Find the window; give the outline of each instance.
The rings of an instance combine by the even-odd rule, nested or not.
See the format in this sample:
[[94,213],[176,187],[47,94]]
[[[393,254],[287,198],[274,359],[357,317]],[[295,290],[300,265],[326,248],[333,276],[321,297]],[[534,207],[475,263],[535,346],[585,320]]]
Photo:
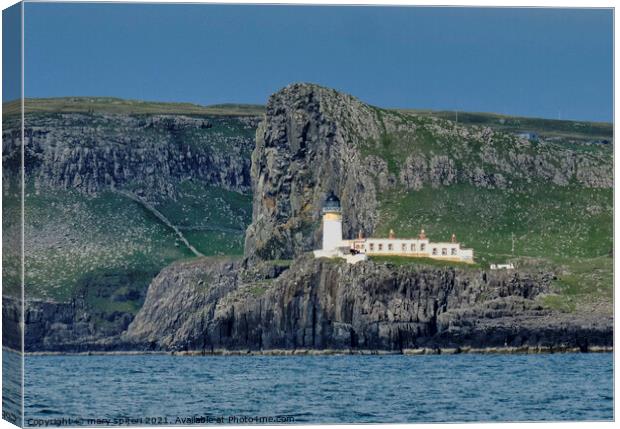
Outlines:
[[433,248],[432,250],[432,254],[435,255],[439,254],[438,253],[438,249],[437,248]]
[[427,244],[423,243],[420,246],[420,251],[423,252],[425,251],[426,245]]
[[378,250],[381,251],[383,250],[383,244],[379,243],[381,244],[378,244]]
[[391,244],[388,244],[388,251],[392,251],[393,249],[393,244],[389,243]]
[[448,254],[448,249],[446,248],[442,248],[442,256],[447,256]]
[[401,250],[404,252],[406,252],[406,245],[404,242],[401,246]]
[[456,248],[452,248],[451,250],[451,254],[453,255],[457,255],[457,250]]
[[370,251],[374,251],[374,243],[370,243],[369,245]]
[[416,248],[416,245],[415,244],[411,244],[410,246],[410,250],[413,252],[415,252]]

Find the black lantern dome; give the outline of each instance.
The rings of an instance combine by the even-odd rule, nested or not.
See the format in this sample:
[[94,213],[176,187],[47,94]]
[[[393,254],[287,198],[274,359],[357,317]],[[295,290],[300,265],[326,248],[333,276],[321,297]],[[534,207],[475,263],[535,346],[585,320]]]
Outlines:
[[325,201],[324,205],[323,206],[323,213],[330,212],[335,213],[339,213],[341,212],[341,208],[340,201],[336,195],[332,192],[330,194]]

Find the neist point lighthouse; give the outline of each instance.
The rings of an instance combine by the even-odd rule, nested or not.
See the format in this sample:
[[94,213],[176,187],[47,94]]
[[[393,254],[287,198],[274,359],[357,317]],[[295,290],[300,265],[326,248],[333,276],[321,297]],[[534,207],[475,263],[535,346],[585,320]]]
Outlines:
[[323,224],[322,249],[314,251],[315,257],[342,258],[353,264],[367,259],[367,255],[381,255],[431,258],[441,260],[469,263],[473,263],[473,250],[462,248],[453,233],[450,242],[430,242],[422,228],[418,238],[397,239],[392,229],[387,238],[363,238],[361,231],[357,239],[343,240],[342,235],[342,211],[339,199],[332,192],[326,200],[322,208]]

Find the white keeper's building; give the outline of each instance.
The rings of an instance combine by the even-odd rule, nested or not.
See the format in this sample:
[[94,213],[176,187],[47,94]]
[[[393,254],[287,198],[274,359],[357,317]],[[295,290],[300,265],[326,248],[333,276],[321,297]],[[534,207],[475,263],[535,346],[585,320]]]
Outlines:
[[459,262],[470,263],[474,262],[472,249],[461,248],[453,233],[449,242],[430,242],[426,236],[425,232],[422,228],[418,238],[397,239],[392,229],[388,238],[364,238],[360,232],[358,238],[345,241],[342,237],[342,213],[339,199],[332,193],[327,199],[322,209],[323,217],[323,248],[314,251],[315,257],[340,257],[353,264],[360,261],[366,260],[368,255],[389,255],[409,257],[420,257]]

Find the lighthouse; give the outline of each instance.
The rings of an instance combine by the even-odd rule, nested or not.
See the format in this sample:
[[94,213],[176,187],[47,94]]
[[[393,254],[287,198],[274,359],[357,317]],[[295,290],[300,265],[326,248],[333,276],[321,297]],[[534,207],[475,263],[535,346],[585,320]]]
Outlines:
[[364,237],[361,230],[357,239],[343,239],[342,224],[342,210],[340,201],[333,192],[326,199],[322,208],[322,248],[313,251],[315,258],[341,258],[352,264],[367,260],[368,256],[395,256],[417,258],[429,258],[441,260],[468,263],[474,263],[473,249],[462,248],[455,235],[453,233],[449,242],[430,242],[423,228],[416,238],[399,238],[393,229],[390,229],[387,238]]
[[342,246],[342,217],[340,201],[333,192],[328,197],[325,202],[322,209],[323,221],[323,240],[322,251],[329,252],[336,250],[340,246]]
[[352,264],[366,260],[368,256],[355,249],[355,240],[343,240],[342,227],[342,213],[340,201],[333,192],[326,198],[322,208],[322,218],[323,236],[322,249],[314,250],[314,256],[318,258],[324,257],[329,258],[341,258]]

